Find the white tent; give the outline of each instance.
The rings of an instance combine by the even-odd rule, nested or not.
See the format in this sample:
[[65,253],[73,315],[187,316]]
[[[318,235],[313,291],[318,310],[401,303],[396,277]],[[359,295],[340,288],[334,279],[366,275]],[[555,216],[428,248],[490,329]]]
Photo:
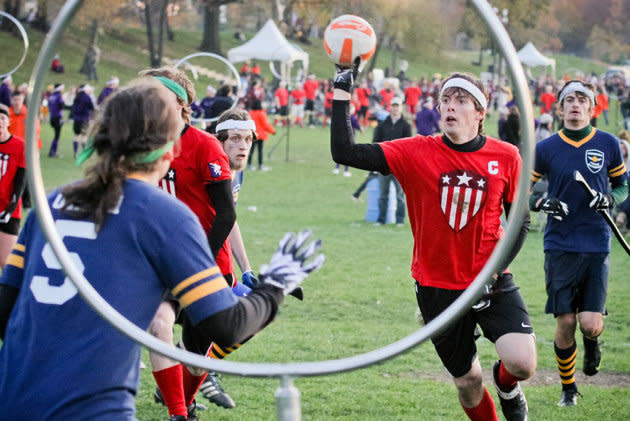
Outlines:
[[227,55],[229,61],[234,63],[249,60],[278,61],[289,65],[296,61],[302,61],[304,69],[308,68],[308,63],[309,57],[307,53],[297,48],[289,43],[279,30],[273,20],[269,19],[256,35],[252,39],[240,46],[229,50]]
[[540,53],[532,43],[528,42],[523,48],[519,50],[517,54],[519,59],[524,65],[529,67],[550,66],[552,70],[552,73],[555,80],[555,66],[556,64],[555,59],[549,58]]

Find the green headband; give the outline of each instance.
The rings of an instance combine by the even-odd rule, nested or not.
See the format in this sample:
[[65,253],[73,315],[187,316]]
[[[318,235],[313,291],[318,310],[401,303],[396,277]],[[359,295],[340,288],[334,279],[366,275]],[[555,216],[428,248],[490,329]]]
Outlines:
[[[161,147],[150,151],[137,154],[133,157],[133,161],[138,164],[144,164],[154,162],[164,155],[168,151],[173,147],[175,141],[170,141],[165,144]],[[90,139],[88,143],[85,148],[79,154],[76,159],[76,165],[79,166],[83,164],[96,150],[93,143],[93,139]]]
[[185,89],[181,85],[174,81],[166,77],[162,76],[153,76],[157,79],[166,87],[173,92],[187,104],[188,104],[188,95]]

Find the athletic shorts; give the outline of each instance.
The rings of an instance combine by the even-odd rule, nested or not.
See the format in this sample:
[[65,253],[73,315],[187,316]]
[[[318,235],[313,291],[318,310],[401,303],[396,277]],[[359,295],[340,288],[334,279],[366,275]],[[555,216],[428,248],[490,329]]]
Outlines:
[[278,108],[278,114],[281,116],[287,116],[288,114],[288,107],[287,105],[283,105]]
[[307,98],[305,106],[305,111],[313,111],[314,109],[314,105],[315,101]]
[[324,111],[324,115],[327,117],[332,117],[332,108],[325,108]]
[[605,314],[609,268],[609,253],[586,253],[568,252],[557,250],[547,250],[545,254],[545,266],[546,289],[548,298],[545,309],[546,313],[557,315],[586,311],[595,312]]
[[358,116],[362,117],[366,117],[368,112],[368,106],[365,106],[361,105],[358,111]]
[[[501,280],[497,282],[489,298],[489,305],[483,309],[478,311],[471,309],[439,334],[432,338],[433,344],[444,366],[454,378],[458,378],[469,372],[477,352],[475,341],[479,336],[477,325],[482,329],[484,336],[493,343],[504,334],[511,333],[534,334],[530,318],[523,300],[511,274],[504,274]],[[419,286],[416,282],[416,298],[425,323],[429,322],[435,318],[454,302],[464,291]]]
[[1,232],[12,235],[18,235],[20,227],[20,223],[21,219],[19,218],[15,218],[11,217],[9,221],[6,223],[0,223],[0,232]]
[[73,130],[75,135],[79,135],[82,134],[84,127],[88,124],[87,121],[79,121],[75,120],[73,123]]

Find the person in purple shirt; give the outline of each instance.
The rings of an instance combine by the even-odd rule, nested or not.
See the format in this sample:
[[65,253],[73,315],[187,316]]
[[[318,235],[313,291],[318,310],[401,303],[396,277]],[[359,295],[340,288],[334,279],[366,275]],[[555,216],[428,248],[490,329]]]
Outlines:
[[63,110],[65,106],[63,97],[64,85],[62,84],[55,84],[54,92],[51,95],[48,100],[48,104],[50,116],[50,123],[54,131],[54,137],[50,147],[48,157],[59,157],[57,151],[61,130],[64,123],[63,118]]
[[106,85],[101,92],[97,100],[97,105],[99,105],[110,95],[118,88],[119,84],[119,78],[115,76],[114,76],[108,81],[107,81]]
[[85,128],[86,130],[94,108],[94,104],[88,92],[90,89],[89,85],[81,85],[78,90],[75,97],[71,108],[70,117],[74,122],[73,125],[73,130],[75,134],[73,144],[74,158],[76,158],[79,144],[84,148],[86,141]]
[[429,136],[440,131],[439,123],[440,117],[439,113],[433,107],[434,102],[433,98],[429,96],[424,103],[421,109],[416,113],[415,122],[418,134],[425,136]]
[[12,79],[11,75],[4,77],[0,86],[0,102],[8,107],[11,107],[11,103],[12,83]]

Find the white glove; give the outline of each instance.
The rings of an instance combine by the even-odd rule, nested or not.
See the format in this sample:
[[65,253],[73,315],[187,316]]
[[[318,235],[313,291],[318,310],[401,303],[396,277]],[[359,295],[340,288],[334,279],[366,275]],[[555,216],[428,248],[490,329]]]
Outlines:
[[11,217],[11,212],[4,211],[0,213],[0,223],[7,223],[10,221]]
[[321,253],[308,263],[305,262],[321,248],[321,240],[316,240],[305,246],[312,234],[310,230],[306,230],[297,234],[291,233],[287,233],[279,243],[278,248],[272,257],[270,263],[262,266],[259,275],[261,281],[283,290],[284,295],[289,294],[296,289],[309,274],[322,266],[325,260],[325,256]]

